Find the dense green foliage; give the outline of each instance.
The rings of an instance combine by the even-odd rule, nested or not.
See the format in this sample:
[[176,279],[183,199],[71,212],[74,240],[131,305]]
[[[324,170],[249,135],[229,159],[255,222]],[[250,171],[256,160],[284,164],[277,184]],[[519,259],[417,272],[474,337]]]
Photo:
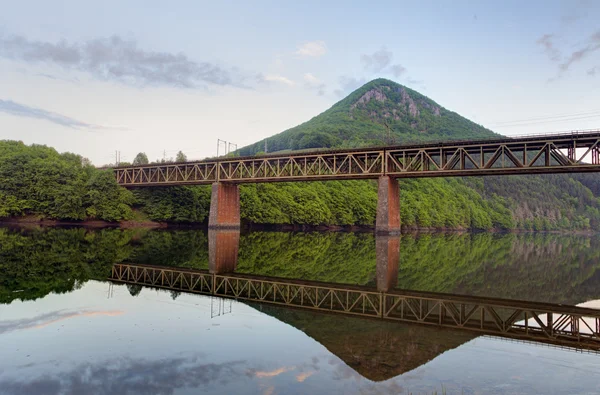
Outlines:
[[579,181],[579,179],[597,183],[600,179],[597,174],[589,175],[575,175],[516,176],[491,177],[480,179],[464,179],[465,184],[473,186],[478,182],[474,189],[487,199],[498,196],[502,197],[502,204],[509,209],[516,227],[525,230],[589,229],[600,230],[600,195],[592,191],[586,184]]
[[185,162],[187,161],[187,157],[182,151],[178,151],[177,156],[176,154],[175,162]]
[[54,149],[39,145],[27,146],[21,142],[11,141],[0,141],[0,217],[31,215],[56,219],[83,220],[88,218],[112,221],[130,218],[131,214],[130,206],[133,202],[133,195],[128,191],[118,186],[111,171],[95,169],[86,159],[71,153],[58,154]]
[[352,225],[370,225],[374,224],[376,212],[377,198],[376,184],[372,182],[350,181],[332,181],[330,182],[296,183],[262,184],[246,185],[241,187],[240,198],[242,220],[250,223],[269,224]]
[[201,222],[205,221],[209,213],[210,201],[210,187],[178,186],[177,187],[157,188],[143,188],[135,190],[133,192],[143,212],[147,215],[149,219],[156,221],[179,222]]
[[149,160],[146,154],[141,152],[139,153],[138,153],[134,159],[132,164],[135,165],[139,165],[148,164],[149,162]]

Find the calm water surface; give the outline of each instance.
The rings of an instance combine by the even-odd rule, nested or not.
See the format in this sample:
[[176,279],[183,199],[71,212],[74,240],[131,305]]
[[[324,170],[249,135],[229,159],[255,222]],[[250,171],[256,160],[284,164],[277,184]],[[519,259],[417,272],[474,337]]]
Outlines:
[[[113,263],[121,262],[208,269],[208,236],[204,231],[90,230],[81,229],[11,230],[0,227],[0,394],[300,394],[311,393],[386,394],[407,393],[490,394],[600,394],[600,355],[449,330],[310,312],[106,282]],[[592,236],[461,234],[402,235],[397,288],[573,304],[586,303],[599,307],[600,291],[600,237]],[[237,273],[372,286],[376,284],[375,236],[363,233],[304,233],[258,232],[241,235]]]

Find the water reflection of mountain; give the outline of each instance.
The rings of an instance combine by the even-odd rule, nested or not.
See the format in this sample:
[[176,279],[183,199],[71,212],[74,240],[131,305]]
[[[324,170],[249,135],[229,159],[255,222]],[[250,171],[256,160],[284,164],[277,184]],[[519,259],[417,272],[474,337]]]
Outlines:
[[364,377],[374,381],[383,381],[415,369],[449,350],[455,348],[476,337],[476,334],[460,331],[378,321],[368,319],[303,311],[253,303],[246,303],[256,309],[300,330],[323,346]]
[[[401,240],[398,288],[572,304],[600,297],[600,238],[596,236],[541,234],[451,234],[403,235]],[[208,269],[208,235],[198,230],[159,231],[106,229],[102,230],[71,229],[15,230],[0,228],[0,301],[6,303],[16,298],[33,299],[51,292],[67,292],[90,278],[101,280],[107,278],[112,264],[125,261],[146,264]],[[375,237],[368,233],[315,233],[255,232],[241,236],[237,272],[257,275],[361,285],[373,285],[376,281]]]

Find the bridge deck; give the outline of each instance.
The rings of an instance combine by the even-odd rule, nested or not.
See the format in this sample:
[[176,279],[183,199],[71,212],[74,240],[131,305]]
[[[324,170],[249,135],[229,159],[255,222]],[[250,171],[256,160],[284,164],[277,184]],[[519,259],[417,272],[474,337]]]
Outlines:
[[114,264],[109,280],[170,289],[185,292],[197,293],[320,311],[461,329],[499,336],[547,343],[585,349],[600,351],[600,310],[552,304],[457,295],[397,290],[390,292],[379,292],[369,287],[349,286],[308,281],[300,281],[233,274],[225,275],[212,274],[205,271],[131,264]]
[[197,184],[209,184],[215,182],[253,183],[264,182],[366,179],[388,175],[396,178],[468,176],[520,174],[533,174],[600,171],[600,131],[594,131],[546,136],[540,136],[472,141],[461,141],[415,144],[400,146],[314,152],[234,158],[223,158],[193,162],[155,164],[113,168],[119,184],[125,186],[151,186]]

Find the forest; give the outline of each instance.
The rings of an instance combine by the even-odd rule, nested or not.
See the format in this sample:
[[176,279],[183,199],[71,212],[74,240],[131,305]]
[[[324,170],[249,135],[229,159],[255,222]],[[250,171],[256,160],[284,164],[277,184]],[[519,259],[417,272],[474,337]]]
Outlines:
[[136,199],[130,191],[118,186],[111,171],[97,169],[86,159],[78,155],[70,153],[59,154],[55,149],[41,145],[26,145],[22,142],[12,141],[0,141],[0,218],[28,215],[43,218],[66,220],[78,220],[95,219],[109,221],[117,221],[132,218],[131,206]]

